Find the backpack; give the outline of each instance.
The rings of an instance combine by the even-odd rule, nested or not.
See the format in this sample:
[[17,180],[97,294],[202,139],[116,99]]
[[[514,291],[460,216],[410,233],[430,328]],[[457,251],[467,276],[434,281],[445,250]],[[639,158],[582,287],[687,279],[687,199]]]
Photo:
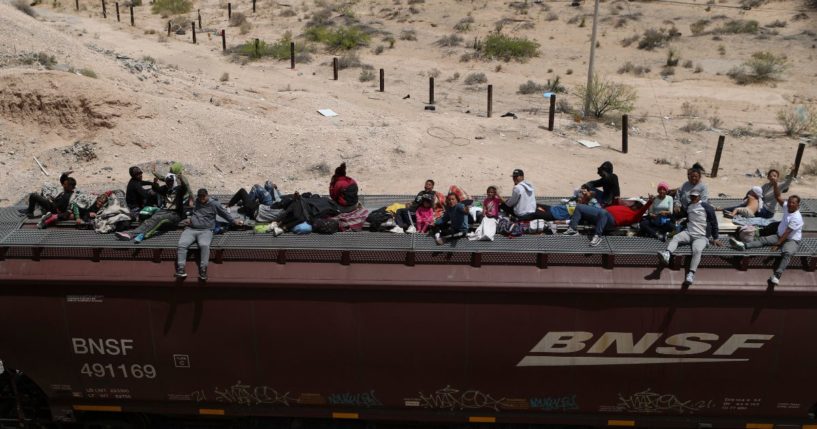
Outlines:
[[521,236],[524,231],[520,224],[512,222],[509,218],[505,217],[500,217],[497,222],[497,233],[514,237]]
[[263,205],[259,205],[255,219],[259,222],[266,223],[276,221],[280,217],[284,210],[271,208],[271,206]]
[[330,218],[325,218],[323,219],[316,219],[313,223],[313,232],[321,234],[331,234],[335,233],[339,231],[339,224],[337,220]]
[[295,226],[292,230],[293,234],[303,235],[308,234],[312,232],[312,226],[308,223],[306,221]]
[[366,220],[370,212],[365,208],[361,207],[349,212],[340,214],[335,217],[339,225],[339,229],[341,232],[348,231],[361,231]]
[[392,215],[388,213],[385,207],[383,207],[373,211],[367,216],[366,220],[369,224],[370,231],[375,232],[380,231],[382,226],[392,219]]

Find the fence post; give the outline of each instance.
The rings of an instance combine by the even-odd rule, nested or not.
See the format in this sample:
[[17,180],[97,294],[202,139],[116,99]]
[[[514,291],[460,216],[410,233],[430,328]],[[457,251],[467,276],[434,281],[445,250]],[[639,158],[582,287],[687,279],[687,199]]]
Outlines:
[[255,56],[258,57],[259,57],[259,44],[260,40],[257,38],[255,38],[254,41],[254,48]]
[[223,52],[226,52],[226,33],[224,29],[222,29],[221,32],[222,46]]
[[131,26],[135,26],[134,13],[133,5],[130,5],[130,16]]
[[115,5],[116,12],[117,22],[121,22],[120,17],[119,5],[117,1],[115,4]]
[[487,117],[490,118],[492,117],[492,113],[493,91],[493,85],[489,84],[487,88]]
[[168,21],[167,30],[167,36],[170,37],[171,35],[171,23],[172,22]]
[[202,27],[202,21],[200,12],[200,8],[198,11],[197,9],[197,12],[198,24],[200,30]]
[[380,69],[379,70],[379,88],[380,92],[384,92],[385,87],[384,74],[384,69],[382,68]]
[[628,152],[628,115],[624,114],[622,117],[622,153],[627,154]]
[[714,178],[717,177],[721,156],[723,149],[725,140],[725,136],[721,135],[719,137],[715,157],[713,162],[712,169],[710,177]]
[[231,18],[231,3],[228,3],[228,20],[232,19]]
[[338,59],[339,58],[335,57],[333,59],[333,80],[337,81],[338,79]]
[[79,11],[79,0],[75,0],[75,3],[76,11]]
[[550,104],[549,110],[548,129],[549,131],[553,131],[554,127],[555,115],[556,96],[555,93],[552,93],[549,98]]
[[102,8],[102,12],[104,20],[105,19],[107,18],[106,4],[105,0],[101,0]]
[[193,44],[195,44],[197,43],[196,38],[196,26],[195,21],[191,21],[192,35]]
[[432,104],[431,105],[435,104],[434,83],[434,78],[430,76],[429,81],[429,104]]
[[256,11],[256,0],[252,0],[252,8],[254,14]]
[[293,69],[294,71],[295,65],[295,42],[291,40],[290,45],[290,61],[291,69]]
[[797,177],[799,172],[800,164],[801,164],[802,158],[806,144],[804,143],[800,143],[796,154],[795,164],[791,174],[793,178],[794,177]]

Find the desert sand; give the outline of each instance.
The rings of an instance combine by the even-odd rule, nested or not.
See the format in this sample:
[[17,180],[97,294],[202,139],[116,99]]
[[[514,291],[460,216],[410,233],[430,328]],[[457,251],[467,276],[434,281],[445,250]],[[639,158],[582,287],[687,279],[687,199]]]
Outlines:
[[[748,174],[774,166],[791,166],[801,137],[786,137],[775,116],[779,109],[816,103],[817,87],[816,10],[797,0],[773,1],[745,11],[735,0],[714,3],[602,1],[595,64],[600,77],[634,86],[639,97],[630,116],[629,154],[621,154],[621,132],[614,123],[621,113],[612,112],[607,120],[577,122],[573,114],[557,112],[554,132],[547,131],[548,105],[541,93],[518,95],[519,85],[531,80],[541,84],[558,76],[568,92],[557,96],[580,109],[576,88],[586,82],[593,4],[574,7],[562,0],[527,4],[521,14],[522,2],[433,0],[377,0],[344,3],[349,15],[378,32],[357,52],[363,63],[386,70],[385,92],[379,92],[377,79],[361,83],[359,67],[341,70],[338,82],[332,79],[331,58],[342,55],[318,47],[310,63],[298,63],[293,71],[287,62],[266,58],[250,62],[222,52],[219,31],[226,29],[229,48],[256,37],[272,43],[288,31],[299,38],[310,15],[338,3],[307,0],[258,0],[255,15],[248,0],[235,0],[232,11],[244,13],[253,27],[245,34],[228,25],[225,1],[195,0],[192,12],[177,19],[192,22],[200,9],[203,21],[193,45],[190,31],[165,37],[168,19],[151,13],[149,4],[135,7],[135,27],[123,2],[120,22],[116,21],[112,0],[103,19],[100,2],[80,0],[80,11],[75,11],[73,1],[59,0],[33,6],[36,17],[27,16],[9,3],[0,4],[0,204],[8,206],[70,168],[83,189],[123,188],[131,165],[164,167],[170,159],[186,164],[193,186],[224,192],[272,179],[283,191],[325,192],[334,166],[344,161],[364,193],[414,193],[431,177],[443,188],[456,183],[472,193],[482,193],[488,184],[497,184],[506,195],[511,188],[511,170],[522,167],[540,195],[566,195],[581,183],[596,178],[596,167],[605,160],[613,161],[624,195],[648,195],[660,180],[678,186],[685,180],[685,169],[698,161],[710,170],[719,134],[727,139],[717,178],[707,178],[712,193],[739,196],[763,180]],[[475,38],[485,38],[504,17],[503,33],[537,40],[540,55],[527,61],[460,61]],[[787,55],[789,65],[778,81],[740,86],[725,74],[759,50]],[[692,67],[676,66],[674,75],[660,76],[668,46],[649,51],[622,45],[621,41],[649,29],[673,26],[682,34],[670,43]],[[710,28],[731,19],[757,19],[762,29],[757,34],[691,35],[690,24],[702,18],[713,20]],[[460,46],[440,48],[435,41],[454,32],[454,25],[469,14],[475,20]],[[814,198],[815,170],[803,168],[791,191]],[[465,85],[465,76],[482,71],[493,88],[493,117],[486,118],[486,84]],[[616,71],[627,61],[652,69],[642,77]],[[436,76],[435,111],[426,111],[429,75]],[[810,142],[802,163],[817,166],[817,148]],[[680,129],[692,120],[707,124],[703,131],[687,132]],[[575,143],[580,139],[595,140],[602,146],[590,149]],[[47,65],[29,59],[40,53],[55,59]],[[415,30],[416,40],[400,39],[403,30]],[[322,117],[317,109],[333,109],[339,116]],[[50,175],[44,176],[33,157],[40,160]],[[779,19],[785,27],[762,27]],[[383,41],[390,33],[395,40],[393,48]],[[519,119],[500,116],[513,111]]]

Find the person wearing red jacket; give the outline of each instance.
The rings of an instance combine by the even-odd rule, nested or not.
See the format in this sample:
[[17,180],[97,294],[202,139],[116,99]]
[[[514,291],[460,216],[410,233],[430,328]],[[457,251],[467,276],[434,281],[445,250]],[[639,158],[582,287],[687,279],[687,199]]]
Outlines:
[[329,187],[330,198],[336,202],[342,208],[350,208],[355,207],[358,203],[358,186],[356,181],[352,178],[346,175],[346,165],[345,162],[335,169],[335,172],[331,179]]
[[568,230],[563,234],[568,235],[578,235],[577,227],[583,220],[588,223],[594,226],[594,234],[589,245],[594,247],[600,245],[605,232],[613,229],[618,226],[627,226],[639,222],[652,203],[652,195],[650,195],[649,202],[640,208],[635,210],[628,206],[618,205],[609,206],[604,209],[582,204],[577,205],[572,216]]

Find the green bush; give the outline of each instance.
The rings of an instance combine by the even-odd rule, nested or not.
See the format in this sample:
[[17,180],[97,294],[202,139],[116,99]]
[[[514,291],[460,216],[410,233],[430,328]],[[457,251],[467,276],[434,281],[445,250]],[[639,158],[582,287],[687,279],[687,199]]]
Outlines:
[[[262,40],[259,40],[257,52],[255,46],[255,40],[249,40],[243,44],[234,49],[237,54],[246,56],[252,59],[259,59],[263,57],[269,57],[281,61],[290,59],[290,44],[292,41],[292,33],[286,32],[281,38],[274,43],[270,44]],[[312,59],[311,54],[313,51],[312,47],[301,43],[296,43],[295,48],[295,53],[296,61],[300,63],[309,63]]]
[[96,73],[91,69],[87,68],[83,68],[78,71],[78,73],[84,76],[96,79],[98,77]]
[[602,80],[595,74],[589,87],[581,86],[577,89],[577,94],[581,100],[586,100],[589,94],[590,104],[589,113],[599,118],[609,111],[617,111],[625,113],[632,111],[637,98],[637,94],[634,88],[628,85]]
[[743,85],[764,82],[774,80],[779,80],[782,73],[788,66],[788,61],[785,55],[776,55],[767,51],[755,52],[750,59],[745,62],[739,67],[735,67],[726,74],[737,83]]
[[507,36],[500,33],[493,33],[486,37],[482,50],[482,56],[491,59],[501,59],[505,61],[515,60],[521,62],[533,57],[537,57],[539,54],[538,49],[540,45],[536,42],[523,37],[521,38]]
[[759,25],[758,21],[752,20],[730,20],[713,31],[717,34],[753,34],[757,33],[759,29]]
[[369,44],[370,36],[356,26],[342,26],[335,29],[323,26],[317,26],[306,29],[305,36],[308,40],[325,44],[330,51],[345,50],[350,50]]
[[192,9],[192,4],[190,0],[155,0],[151,8],[152,12],[155,14],[169,15],[184,14],[190,12]]

